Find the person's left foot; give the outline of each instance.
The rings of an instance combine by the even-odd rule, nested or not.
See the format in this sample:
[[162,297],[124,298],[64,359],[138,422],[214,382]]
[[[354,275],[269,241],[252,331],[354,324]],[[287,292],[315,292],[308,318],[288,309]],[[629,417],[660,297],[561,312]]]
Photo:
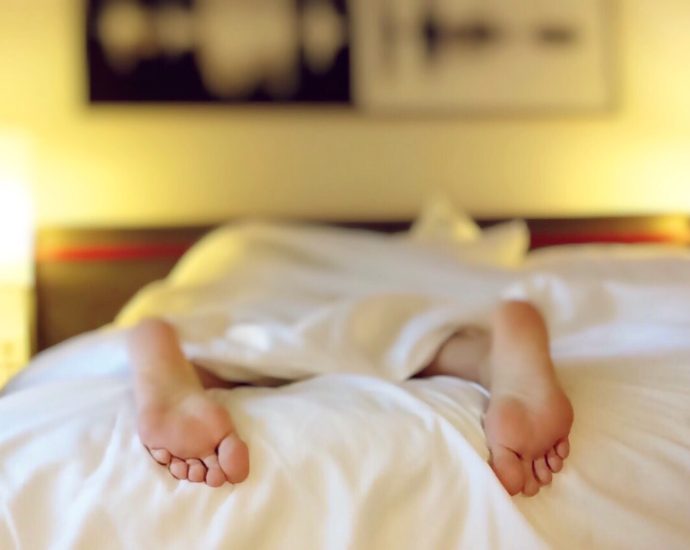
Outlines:
[[198,369],[184,356],[175,328],[162,319],[150,318],[141,321],[128,335],[128,350],[134,376],[134,394],[137,410],[137,422],[140,439],[151,455],[159,463],[167,467],[171,475],[177,479],[201,482],[216,487],[228,482],[235,483],[245,480],[249,473],[249,455],[247,446],[238,436],[228,411],[214,400],[204,388],[205,382],[214,387],[230,387],[234,386]]
[[141,392],[142,396],[138,406],[138,423],[140,438],[155,460],[168,468],[174,478],[196,482],[204,482],[210,486],[217,487],[227,482],[236,483],[243,481],[249,473],[249,461],[247,445],[237,436],[228,411],[222,406],[211,399],[210,395],[200,385],[177,382],[160,385],[152,385]]

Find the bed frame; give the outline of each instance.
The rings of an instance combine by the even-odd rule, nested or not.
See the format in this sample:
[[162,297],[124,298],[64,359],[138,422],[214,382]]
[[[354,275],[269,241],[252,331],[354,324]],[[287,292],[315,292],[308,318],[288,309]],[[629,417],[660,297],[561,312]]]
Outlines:
[[[193,227],[120,229],[88,228],[44,228],[38,231],[36,255],[36,303],[35,351],[39,351],[79,334],[108,323],[131,296],[145,284],[165,277],[185,251],[214,226],[206,225]],[[669,243],[686,245],[690,243],[690,218],[683,215],[607,217],[564,219],[527,219],[532,239],[532,248],[564,244],[597,243]],[[401,220],[372,222],[327,222],[332,225],[390,233],[408,229],[410,221]],[[480,225],[487,226],[503,220],[480,220]]]

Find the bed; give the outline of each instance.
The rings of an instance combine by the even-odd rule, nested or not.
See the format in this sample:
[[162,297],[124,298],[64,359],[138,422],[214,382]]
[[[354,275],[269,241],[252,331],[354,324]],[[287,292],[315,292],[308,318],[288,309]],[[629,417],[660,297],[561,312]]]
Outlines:
[[[687,548],[690,543],[690,263],[685,224],[675,245],[659,244],[654,231],[619,239],[626,244],[585,244],[528,249],[565,240],[592,241],[591,235],[573,239],[569,223],[554,233],[518,221],[479,229],[464,217],[436,203],[407,231],[382,232],[286,223],[238,223],[216,229],[189,248],[159,236],[153,246],[128,248],[127,263],[144,250],[160,276],[176,263],[166,278],[148,284],[122,308],[114,323],[49,346],[62,335],[47,329],[50,319],[39,311],[39,341],[46,347],[0,396],[0,548],[435,548]],[[535,498],[509,497],[489,469],[481,419],[488,397],[478,385],[446,377],[408,379],[458,323],[482,323],[490,306],[502,298],[529,299],[547,317],[558,374],[575,408],[571,455],[563,472]],[[181,330],[187,354],[214,371],[249,381],[256,377],[295,382],[277,387],[213,390],[217,399],[228,407],[251,450],[252,473],[246,483],[214,490],[201,485],[177,482],[151,460],[137,438],[124,338],[128,326],[147,315],[165,316]],[[116,246],[97,249],[96,261],[111,261]],[[199,234],[186,232],[189,243]]]

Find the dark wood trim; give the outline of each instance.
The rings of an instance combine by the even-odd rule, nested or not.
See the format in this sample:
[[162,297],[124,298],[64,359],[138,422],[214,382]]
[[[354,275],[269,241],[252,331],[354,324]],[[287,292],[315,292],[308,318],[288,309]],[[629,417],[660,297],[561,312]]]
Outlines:
[[[44,228],[38,231],[36,258],[39,263],[50,261],[106,261],[177,258],[216,225],[201,225],[182,227],[132,228]],[[655,216],[598,217],[584,218],[526,218],[531,233],[533,248],[561,244],[604,243],[690,243],[690,217],[683,215],[661,215]],[[323,223],[341,227],[387,233],[404,231],[410,227],[410,220],[394,220],[390,221],[332,221]],[[499,223],[505,219],[488,219],[478,221],[484,227]]]

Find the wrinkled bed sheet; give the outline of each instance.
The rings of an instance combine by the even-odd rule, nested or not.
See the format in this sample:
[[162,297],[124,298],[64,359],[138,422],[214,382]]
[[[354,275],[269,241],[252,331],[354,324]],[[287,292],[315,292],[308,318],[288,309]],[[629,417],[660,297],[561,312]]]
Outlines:
[[[272,239],[272,231],[238,231],[233,237],[241,250],[206,268],[183,261],[170,278],[141,291],[113,326],[80,337],[42,354],[0,397],[0,548],[396,548],[685,548],[690,541],[690,260],[684,255],[612,258],[606,257],[529,261],[519,269],[469,265],[435,248],[367,238],[295,232]],[[465,323],[483,325],[494,303],[505,296],[532,300],[544,312],[552,337],[552,352],[561,378],[576,410],[571,456],[563,472],[535,498],[509,497],[489,470],[481,420],[488,396],[477,385],[446,377],[406,380],[428,361],[441,341]],[[124,340],[128,325],[147,315],[162,315],[177,326],[189,356],[220,375],[239,380],[294,380],[284,387],[214,390],[215,398],[227,405],[251,450],[251,475],[245,483],[216,489],[176,481],[152,461],[138,441]]]

